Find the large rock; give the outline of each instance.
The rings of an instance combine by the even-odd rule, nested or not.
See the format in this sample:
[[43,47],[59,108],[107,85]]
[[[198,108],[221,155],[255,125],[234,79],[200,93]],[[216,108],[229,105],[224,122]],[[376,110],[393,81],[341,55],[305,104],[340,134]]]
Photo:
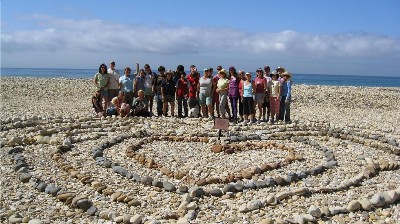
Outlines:
[[386,202],[385,199],[385,198],[383,194],[385,193],[378,193],[374,195],[370,200],[371,204],[375,206],[376,207],[380,207],[384,206]]
[[357,200],[354,200],[350,201],[347,207],[348,210],[351,211],[358,211],[361,207],[361,205],[359,201]]

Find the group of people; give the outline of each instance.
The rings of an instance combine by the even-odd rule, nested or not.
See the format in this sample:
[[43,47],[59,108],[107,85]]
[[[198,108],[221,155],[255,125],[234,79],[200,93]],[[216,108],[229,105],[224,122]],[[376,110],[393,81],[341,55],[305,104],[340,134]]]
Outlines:
[[[191,117],[207,117],[211,119],[215,117],[226,118],[233,122],[247,124],[265,122],[274,123],[278,121],[290,123],[290,111],[292,76],[284,67],[277,67],[272,73],[269,66],[255,70],[257,75],[253,80],[251,72],[237,71],[233,65],[227,71],[220,66],[217,67],[217,74],[213,76],[213,68],[205,68],[201,76],[195,65],[191,65],[189,74],[185,73],[183,65],[178,65],[175,71],[166,70],[164,66],[160,66],[157,73],[153,72],[149,65],[145,64],[142,70],[136,62],[136,74],[131,74],[131,68],[126,67],[122,76],[115,68],[115,62],[111,61],[109,69],[105,64],[101,64],[93,80],[97,88],[92,98],[93,110],[96,116],[106,116],[115,115],[123,117],[132,116],[139,116],[146,117],[153,116],[153,102],[156,101],[156,110],[157,116],[162,116]],[[179,105],[175,115],[175,103]]]

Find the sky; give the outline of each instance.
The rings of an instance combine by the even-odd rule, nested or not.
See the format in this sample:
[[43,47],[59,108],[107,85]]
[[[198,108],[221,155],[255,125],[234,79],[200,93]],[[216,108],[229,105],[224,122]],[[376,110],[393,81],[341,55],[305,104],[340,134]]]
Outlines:
[[161,65],[173,70],[181,63],[187,70],[192,63],[200,69],[221,65],[225,68],[231,66],[247,71],[253,72],[258,68],[268,65],[272,68],[283,66],[292,73],[309,74],[364,75],[385,76],[400,76],[400,0],[337,0],[333,1],[313,0],[300,1],[296,0],[282,0],[278,1],[262,0],[245,1],[235,0],[203,0],[199,1],[177,0],[118,0],[114,1],[92,0],[81,1],[75,0],[2,0],[0,4],[1,10],[1,68],[98,68],[101,63],[109,64],[112,59],[116,62],[116,68],[122,70],[128,66],[135,69],[135,63],[139,63],[141,68],[146,62],[155,70]]

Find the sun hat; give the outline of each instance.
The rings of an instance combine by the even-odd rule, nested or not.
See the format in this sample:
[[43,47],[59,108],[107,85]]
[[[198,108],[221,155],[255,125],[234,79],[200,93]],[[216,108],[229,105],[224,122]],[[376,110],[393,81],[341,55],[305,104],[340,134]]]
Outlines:
[[112,60],[111,59],[110,64],[115,64],[115,62],[116,61]]
[[252,75],[248,72],[246,72],[245,75]]
[[209,68],[205,68],[204,71],[205,72],[211,70]]
[[169,74],[174,74],[174,71],[169,69],[170,70],[168,70],[164,73]]
[[278,77],[279,73],[276,71],[272,71],[271,74],[271,76],[277,75]]
[[226,70],[225,69],[221,69],[218,73],[219,74],[223,74],[221,73],[226,74]]
[[283,67],[278,66],[278,67],[274,70],[279,71],[281,68],[283,71],[284,72],[287,70]]
[[286,71],[282,73],[282,76],[288,76],[290,79],[292,76],[293,75],[289,72]]
[[262,72],[264,71],[260,68],[259,68],[255,71],[257,72],[261,71]]

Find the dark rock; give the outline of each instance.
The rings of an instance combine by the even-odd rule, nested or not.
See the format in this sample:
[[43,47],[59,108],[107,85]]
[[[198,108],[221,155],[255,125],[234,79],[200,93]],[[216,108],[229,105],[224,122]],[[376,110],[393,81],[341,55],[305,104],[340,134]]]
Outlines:
[[256,189],[257,188],[255,184],[252,182],[248,182],[250,183],[247,183],[244,185],[246,189]]
[[20,160],[20,161],[17,162],[14,166],[14,170],[17,171],[21,168],[24,167],[28,167],[28,166],[25,162]]
[[132,179],[133,175],[133,174],[128,172],[125,177],[128,179]]
[[139,175],[135,173],[132,173],[132,175],[131,179],[135,182],[141,182],[141,179]]
[[331,167],[337,166],[338,162],[336,160],[333,160],[326,162],[327,163],[323,166],[327,168],[333,168]]
[[215,188],[209,191],[210,195],[217,197],[221,197],[223,194],[223,193],[219,188]]
[[307,174],[303,171],[302,171],[297,174],[299,179],[303,179],[303,178],[307,177]]
[[274,179],[277,185],[283,186],[287,184],[286,180],[284,178],[277,176],[279,177],[275,177],[275,179]]
[[21,154],[15,154],[13,158],[16,163],[19,161],[24,161],[23,155]]
[[310,175],[314,175],[319,174],[323,172],[323,167],[322,166],[318,166],[316,167],[311,169],[310,171]]
[[41,181],[42,182],[39,182],[35,188],[40,191],[43,192],[44,192],[47,186],[47,184],[46,183]]
[[171,192],[175,192],[176,190],[175,184],[174,186],[172,183],[165,181],[162,183],[163,188],[167,191]]
[[275,180],[273,178],[269,177],[270,178],[266,178],[265,182],[266,186],[271,187],[275,186],[276,184]]
[[149,176],[146,176],[142,178],[141,181],[144,185],[151,185],[153,180],[153,178]]
[[8,154],[19,153],[23,152],[24,150],[24,148],[22,147],[15,147],[11,149],[8,151]]
[[236,192],[242,192],[245,187],[244,185],[240,183],[236,183],[235,186],[234,184]]
[[231,142],[237,142],[238,141],[238,137],[236,136],[231,136],[230,139]]
[[205,193],[203,189],[199,187],[193,187],[189,189],[189,196],[192,197],[201,197],[205,195]]
[[61,189],[61,188],[56,186],[52,184],[48,185],[45,189],[45,193],[50,194],[54,196],[58,195],[57,194]]
[[91,206],[92,208],[92,202],[87,199],[80,199],[82,200],[78,200],[77,203],[78,207],[84,211],[87,211]]
[[93,151],[92,158],[103,157],[103,151],[95,151],[94,153]]
[[157,180],[153,180],[152,182],[152,186],[158,187],[161,188],[163,187],[163,182]]
[[104,157],[95,157],[95,160],[97,164],[103,166],[105,159]]
[[254,183],[258,189],[265,188],[267,186],[265,181],[254,181]]
[[126,177],[128,173],[128,171],[124,168],[120,166],[113,166],[112,168],[114,172],[120,174],[122,176]]
[[223,191],[223,192],[227,193],[225,192],[236,192],[236,189],[234,185],[232,184],[228,184],[224,186]]
[[287,182],[289,183],[294,182],[298,180],[298,176],[297,173],[289,173],[286,179],[286,183]]

